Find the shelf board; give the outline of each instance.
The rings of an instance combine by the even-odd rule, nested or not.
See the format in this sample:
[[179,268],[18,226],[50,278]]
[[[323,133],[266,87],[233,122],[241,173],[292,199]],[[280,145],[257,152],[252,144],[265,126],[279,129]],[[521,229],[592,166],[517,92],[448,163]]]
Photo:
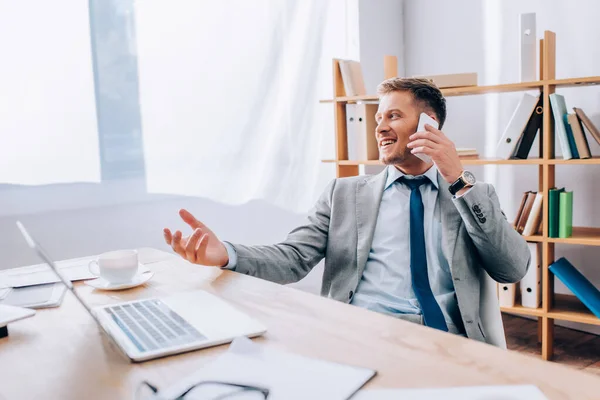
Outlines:
[[[542,89],[544,85],[553,85],[559,87],[571,87],[595,85],[600,84],[600,76],[562,79],[545,80],[494,85],[470,86],[451,88],[445,88],[441,89],[442,93],[446,97],[495,93],[516,92],[529,90]],[[364,96],[350,96],[338,97],[334,99],[328,99],[320,100],[320,103],[347,102],[368,101],[378,101],[378,95],[366,95]]]
[[450,88],[445,88],[441,89],[442,93],[445,97],[483,94],[494,93],[500,93],[522,91],[539,89],[543,88],[543,81],[533,81],[531,82],[524,82],[505,84],[495,85],[473,86]]
[[500,307],[501,311],[512,314],[521,315],[540,317],[542,317],[545,315],[542,308],[529,308],[521,306],[516,304],[515,306],[511,307]]
[[561,87],[571,87],[582,86],[595,85],[600,84],[600,76],[594,76],[590,77],[574,78],[562,79],[558,79],[543,81],[545,83],[551,85],[555,85]]
[[[543,164],[543,160],[536,158],[523,160],[519,159],[505,159],[483,158],[472,158],[466,157],[460,159],[463,165],[539,165]],[[351,165],[355,166],[360,165],[384,165],[378,160],[339,160],[339,161],[328,159],[321,161],[327,163],[337,163],[340,165]]]
[[600,228],[590,227],[573,227],[572,237],[566,238],[547,238],[548,242],[553,243],[559,243],[577,245],[585,245],[600,246]]
[[592,158],[586,159],[572,159],[568,160],[562,159],[553,159],[547,160],[548,164],[555,165],[600,165],[600,156],[593,156]]
[[541,235],[535,234],[537,235],[527,236],[523,236],[524,239],[528,242],[543,242],[544,240],[543,236]]
[[461,158],[462,165],[543,165],[543,160],[539,158],[521,159],[509,159],[487,158],[465,158]]
[[565,294],[555,294],[553,307],[547,314],[548,317],[553,319],[567,321],[596,325],[600,325],[600,318],[596,317],[576,296]]

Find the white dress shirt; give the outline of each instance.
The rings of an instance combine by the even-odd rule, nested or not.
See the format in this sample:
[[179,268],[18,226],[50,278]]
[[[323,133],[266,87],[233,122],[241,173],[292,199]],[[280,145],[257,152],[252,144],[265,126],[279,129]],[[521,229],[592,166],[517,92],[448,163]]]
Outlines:
[[[388,166],[388,174],[382,197],[372,244],[364,272],[352,300],[351,304],[390,315],[408,314],[421,315],[422,311],[412,287],[410,264],[410,188],[396,180],[405,175],[393,166]],[[442,251],[442,230],[440,216],[434,215],[438,194],[438,169],[434,165],[424,174],[430,182],[420,186],[424,209],[424,227],[428,273],[431,289],[444,315],[450,333],[464,334],[464,328],[458,307],[454,286],[448,262]],[[410,175],[406,178],[415,178]]]

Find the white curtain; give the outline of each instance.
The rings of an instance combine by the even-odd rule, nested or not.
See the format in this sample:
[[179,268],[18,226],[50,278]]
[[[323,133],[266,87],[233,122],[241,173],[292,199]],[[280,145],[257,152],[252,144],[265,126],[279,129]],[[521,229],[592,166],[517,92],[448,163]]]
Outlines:
[[357,5],[343,0],[266,0],[186,1],[143,0],[136,3],[136,20],[141,109],[148,191],[202,197],[229,204],[239,204],[254,199],[264,199],[282,208],[302,212],[312,205],[318,188],[323,144],[333,139],[331,104],[319,106],[318,99],[331,96],[332,57],[345,57],[350,47],[346,40],[349,8]]
[[0,183],[32,185],[72,182],[100,182],[100,163],[91,52],[88,2],[81,0],[36,1],[32,0],[0,0],[0,48],[2,52],[0,67]]

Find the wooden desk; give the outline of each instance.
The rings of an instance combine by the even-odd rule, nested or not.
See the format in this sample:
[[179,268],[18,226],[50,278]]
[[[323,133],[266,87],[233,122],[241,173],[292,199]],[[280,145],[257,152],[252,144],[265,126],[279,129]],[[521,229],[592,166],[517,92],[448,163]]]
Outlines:
[[[437,387],[506,384],[535,384],[551,399],[600,399],[600,378],[565,367],[403,321],[254,278],[218,269],[192,265],[174,256],[143,248],[140,253],[156,261],[148,265],[156,274],[146,286],[119,292],[102,292],[80,283],[75,287],[91,305],[96,305],[200,289],[215,293],[261,321],[267,326],[268,332],[256,341],[268,346],[312,357],[373,368],[378,374],[366,387]],[[8,338],[0,339],[0,399],[131,399],[138,383],[145,378],[163,388],[213,359],[227,349],[227,345],[133,365],[115,348],[71,294],[67,293],[60,308],[40,310],[35,317],[10,324]]]

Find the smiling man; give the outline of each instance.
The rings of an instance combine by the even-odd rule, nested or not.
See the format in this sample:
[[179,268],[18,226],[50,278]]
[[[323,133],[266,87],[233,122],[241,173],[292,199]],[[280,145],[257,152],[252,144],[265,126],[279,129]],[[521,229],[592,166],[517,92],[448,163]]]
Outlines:
[[[476,181],[472,173],[464,170],[453,143],[442,131],[426,125],[426,131],[416,132],[420,114],[424,112],[437,121],[441,130],[446,118],[445,100],[439,89],[427,80],[394,78],[382,82],[377,89],[380,97],[376,133],[381,161],[388,166],[378,175],[333,179],[309,214],[307,223],[293,230],[282,243],[263,246],[248,246],[220,241],[212,231],[185,210],[180,211],[181,218],[194,230],[190,236],[182,237],[182,233],[164,229],[165,241],[181,256],[193,263],[218,266],[283,284],[300,280],[324,257],[325,263],[321,294],[337,300],[485,342],[486,338],[480,319],[480,275],[484,270],[495,280],[502,283],[517,282],[526,274],[530,255],[526,242],[505,219],[493,186]],[[418,153],[428,154],[432,161],[426,162],[417,157]]]

